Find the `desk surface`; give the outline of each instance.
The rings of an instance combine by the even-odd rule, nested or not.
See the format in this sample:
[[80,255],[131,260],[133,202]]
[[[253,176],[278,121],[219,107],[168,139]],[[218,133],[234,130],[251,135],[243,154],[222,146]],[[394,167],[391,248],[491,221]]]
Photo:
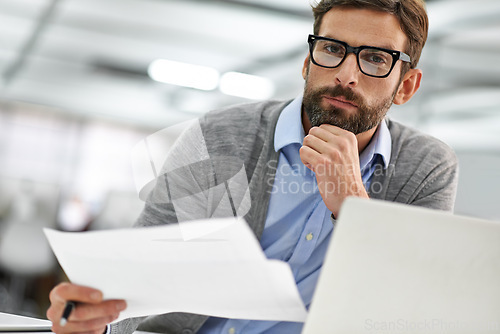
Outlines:
[[[33,331],[27,332],[18,332],[20,331],[14,332],[8,332],[0,330],[0,333],[3,334],[55,334],[52,332],[46,332],[48,331],[42,332]],[[156,333],[147,332],[141,331],[136,331],[132,334],[158,334]]]
[[[54,334],[53,332],[43,331],[45,332],[37,331],[33,331],[25,332],[27,331],[22,332],[16,331],[17,332],[8,331],[4,331],[0,330],[0,333],[3,334]],[[156,333],[147,332],[141,331],[136,331],[132,334],[158,334]]]
[[[53,333],[50,329],[52,324],[49,320],[32,318],[13,314],[5,313],[0,312],[0,334],[48,334]],[[133,334],[156,334],[142,331],[137,331]]]

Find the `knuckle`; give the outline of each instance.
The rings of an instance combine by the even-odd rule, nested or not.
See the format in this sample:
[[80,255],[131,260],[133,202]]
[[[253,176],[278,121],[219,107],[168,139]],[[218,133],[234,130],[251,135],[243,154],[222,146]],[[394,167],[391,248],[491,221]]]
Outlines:
[[316,165],[318,166],[317,169],[320,170],[324,171],[328,162],[329,159],[324,156],[322,156],[317,160]]
[[331,158],[327,157],[326,156],[323,160],[323,165],[325,166],[325,170],[329,172],[330,171],[332,166],[335,164]]
[[105,322],[105,326],[106,325],[112,322],[119,317],[117,316],[119,315],[113,314],[109,316],[108,316]]
[[344,137],[342,137],[338,139],[338,148],[342,151],[343,151],[347,150],[350,145],[350,141],[346,138]]
[[312,136],[309,134],[305,136],[303,142],[304,145],[310,145],[312,140]]
[[108,317],[103,317],[105,318],[100,318],[89,320],[87,323],[87,327],[89,330],[96,331],[102,330],[106,325],[108,322]]
[[86,331],[90,333],[94,331],[98,326],[95,319],[91,319],[93,320],[88,320],[80,323],[79,326],[81,330]]
[[342,155],[339,149],[332,147],[330,147],[328,151],[328,154],[324,156],[325,162],[326,163],[330,163],[330,164],[340,160]]
[[53,325],[51,329],[53,332],[53,333],[57,334],[61,334],[65,333],[64,329],[61,328],[61,327],[54,325]]
[[346,142],[346,144],[350,146],[357,145],[357,139],[355,134],[351,132],[348,132],[344,138],[345,138]]
[[62,286],[58,285],[51,290],[49,294],[49,299],[52,303],[53,302],[58,299],[59,294],[60,294],[61,287]]
[[63,282],[54,287],[51,291],[49,295],[49,299],[53,302],[58,300],[62,300],[66,299],[65,297],[68,293],[68,292],[71,288],[71,284],[67,283],[68,282]]
[[54,309],[52,306],[48,308],[46,312],[47,319],[51,319],[49,320],[55,319],[54,314]]
[[94,310],[95,306],[93,305],[86,304],[82,304],[74,310],[74,317],[75,319],[84,320],[91,319],[93,318]]
[[320,128],[322,125],[320,127],[316,127],[316,126],[311,128],[309,131],[309,134],[317,134],[320,129]]
[[49,296],[49,300],[52,301],[54,300],[57,292],[56,292],[57,287],[56,287],[50,291]]
[[309,148],[306,146],[302,146],[299,150],[299,154],[301,157],[302,160],[303,158],[308,156],[309,152]]
[[70,289],[72,285],[70,283],[66,282],[63,282],[58,285],[54,288],[62,293],[66,292]]
[[349,138],[351,142],[353,142],[357,141],[356,135],[352,132],[347,132],[347,138]]
[[109,317],[110,316],[115,313],[116,313],[116,305],[114,304],[107,304],[109,305],[104,305],[102,312],[103,316]]
[[87,319],[88,317],[88,312],[84,306],[80,306],[75,309],[72,315],[73,315],[73,319],[78,319],[78,320],[82,319]]

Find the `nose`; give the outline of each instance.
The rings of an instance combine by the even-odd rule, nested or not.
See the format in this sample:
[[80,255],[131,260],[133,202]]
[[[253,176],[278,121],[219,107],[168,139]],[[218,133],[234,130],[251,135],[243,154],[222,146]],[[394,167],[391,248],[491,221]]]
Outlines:
[[337,69],[335,76],[335,81],[340,85],[344,87],[354,87],[358,84],[359,76],[361,73],[358,66],[356,56],[356,55],[352,53],[348,54],[342,63]]

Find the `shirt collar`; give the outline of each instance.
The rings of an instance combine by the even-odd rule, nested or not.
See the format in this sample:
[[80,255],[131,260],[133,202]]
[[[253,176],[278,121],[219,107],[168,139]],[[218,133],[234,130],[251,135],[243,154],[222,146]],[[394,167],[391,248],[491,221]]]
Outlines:
[[275,131],[274,146],[276,152],[290,144],[297,143],[302,145],[305,135],[303,127],[301,114],[302,104],[302,95],[300,95],[284,108],[278,119]]
[[[301,94],[282,110],[276,125],[274,141],[274,147],[276,152],[288,145],[296,143],[302,145],[305,135],[302,122],[302,117],[301,113],[303,96]],[[392,144],[391,135],[385,120],[381,122],[367,147],[360,153],[360,165],[362,170],[374,161],[377,156],[381,157],[385,169],[389,166],[392,148]]]
[[368,166],[368,165],[373,164],[374,160],[377,156],[381,157],[384,167],[386,169],[389,165],[392,149],[392,144],[391,135],[385,120],[383,120],[378,127],[371,140],[367,147],[361,152],[360,157],[360,166],[362,170]]

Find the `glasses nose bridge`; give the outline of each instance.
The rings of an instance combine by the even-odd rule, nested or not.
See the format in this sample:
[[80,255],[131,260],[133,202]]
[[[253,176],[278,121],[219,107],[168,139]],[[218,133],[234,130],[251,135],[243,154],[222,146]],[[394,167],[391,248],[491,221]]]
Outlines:
[[345,45],[344,47],[345,49],[345,53],[344,58],[345,58],[350,54],[352,53],[353,54],[358,58],[358,56],[362,49],[362,47],[354,47],[349,45]]
[[359,57],[360,56],[358,56],[362,49],[362,47],[354,47],[347,44],[343,46],[345,50],[344,56],[341,62],[341,64],[345,62],[345,61],[349,55],[349,54],[353,54],[355,57],[358,68],[360,68]]

